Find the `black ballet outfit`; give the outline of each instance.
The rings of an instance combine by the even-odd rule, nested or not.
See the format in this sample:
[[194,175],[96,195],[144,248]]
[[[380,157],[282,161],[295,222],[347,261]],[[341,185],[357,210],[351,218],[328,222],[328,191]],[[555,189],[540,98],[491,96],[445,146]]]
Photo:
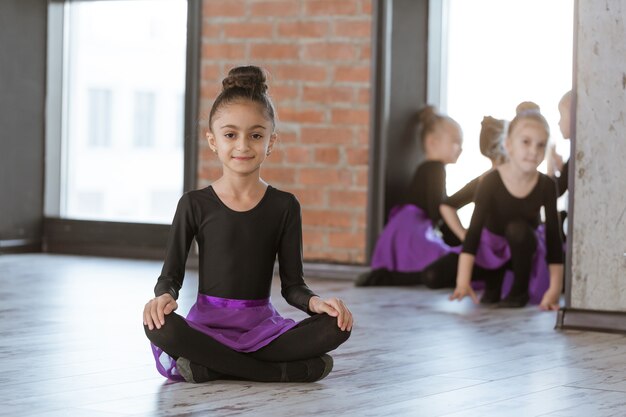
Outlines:
[[[444,242],[450,246],[457,246],[462,243],[442,219],[439,209],[440,204],[448,198],[446,188],[446,176],[445,165],[439,161],[426,161],[421,164],[417,168],[408,190],[408,197],[406,202],[417,206],[425,211],[432,222],[433,226],[441,231]],[[463,195],[456,198],[467,198]]]
[[[444,221],[441,216],[439,209],[442,202],[446,201],[457,209],[473,201],[478,178],[464,187],[452,196],[446,197],[446,173],[444,164],[439,161],[426,161],[418,166],[408,190],[408,196],[405,203],[414,205],[422,209],[426,214],[434,227],[440,231],[444,242],[450,246],[459,246],[461,242]],[[358,277],[356,286],[410,286],[422,284],[422,271],[409,272],[390,270],[386,268],[377,268]]]
[[560,177],[555,177],[555,179],[557,186],[558,193],[558,197],[561,197],[568,189],[569,164],[569,160],[563,164],[563,168],[560,173]]
[[[484,279],[486,283],[486,290],[491,298],[498,299],[505,268],[513,269],[514,282],[507,298],[522,300],[528,297],[528,286],[533,256],[537,247],[537,243],[534,231],[540,224],[540,210],[543,206],[545,210],[546,240],[547,251],[546,258],[547,264],[562,264],[563,260],[562,242],[559,227],[559,221],[556,206],[557,192],[555,182],[549,177],[540,173],[537,183],[526,197],[518,198],[510,194],[503,182],[498,169],[484,176],[478,186],[473,214],[463,246],[462,252],[476,256],[483,228],[495,235],[505,237],[511,250],[511,258],[508,263],[496,270],[481,269],[476,264],[471,279]],[[456,285],[458,255],[450,254],[430,266],[424,273],[425,284],[433,288],[452,287]]]
[[257,381],[280,381],[284,376],[284,368],[279,363],[289,362],[289,369],[298,371],[304,368],[296,362],[320,356],[336,348],[348,339],[350,332],[339,329],[336,318],[323,314],[315,314],[308,310],[309,299],[315,295],[303,281],[302,252],[302,233],[300,205],[294,195],[269,186],[261,200],[254,208],[243,212],[231,210],[220,200],[213,188],[209,187],[185,193],[179,201],[169,237],[163,268],[154,290],[156,297],[166,293],[177,299],[183,282],[186,261],[193,238],[197,241],[199,249],[199,294],[231,300],[260,300],[269,298],[275,261],[278,254],[281,293],[288,303],[311,315],[264,346],[255,351],[243,353],[220,343],[210,336],[191,327],[183,317],[174,313],[165,316],[165,324],[159,329],[150,330],[144,325],[145,332],[150,341],[173,358],[183,357],[190,360],[201,373]]

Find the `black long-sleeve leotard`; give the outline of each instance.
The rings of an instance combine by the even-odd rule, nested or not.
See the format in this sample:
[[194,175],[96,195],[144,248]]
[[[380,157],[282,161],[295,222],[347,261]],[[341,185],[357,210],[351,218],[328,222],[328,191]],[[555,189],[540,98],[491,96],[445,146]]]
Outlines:
[[562,240],[559,230],[559,222],[556,207],[557,192],[555,182],[549,177],[540,173],[537,183],[528,195],[522,198],[515,197],[509,193],[504,184],[498,170],[494,170],[483,177],[476,192],[475,207],[463,247],[463,252],[475,255],[480,241],[482,228],[485,227],[494,234],[504,236],[507,225],[512,221],[524,221],[534,229],[539,225],[540,219],[539,213],[542,205],[545,209],[546,235],[547,252],[546,259],[549,264],[559,264],[563,262]]
[[464,186],[459,190],[455,193],[444,200],[442,204],[453,207],[457,210],[474,201],[478,187],[479,182],[484,174],[480,176],[475,178]]
[[558,196],[560,197],[561,196],[567,191],[568,187],[569,159],[567,162],[565,162],[561,171],[559,177],[555,177],[555,180],[557,184]]
[[191,243],[195,236],[199,249],[199,293],[224,298],[250,300],[268,298],[270,293],[275,260],[278,255],[282,294],[288,303],[307,313],[309,300],[314,294],[303,281],[301,215],[299,203],[294,195],[269,186],[260,202],[250,210],[241,213],[228,208],[219,198],[211,186],[203,189],[187,192],[180,198],[169,236],[164,264],[155,288],[156,297],[168,292],[176,299],[183,282],[186,262]]
[[407,202],[416,206],[424,210],[434,226],[438,228],[442,233],[445,242],[451,246],[455,246],[461,243],[456,236],[442,219],[439,210],[440,204],[447,198],[446,187],[446,173],[444,164],[439,161],[425,161],[418,166],[408,190]]

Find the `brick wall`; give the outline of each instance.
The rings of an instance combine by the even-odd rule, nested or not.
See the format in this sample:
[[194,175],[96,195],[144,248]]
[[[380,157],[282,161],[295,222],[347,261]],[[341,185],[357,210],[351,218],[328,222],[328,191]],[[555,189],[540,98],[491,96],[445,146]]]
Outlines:
[[[276,187],[294,193],[302,204],[305,259],[362,264],[365,258],[365,227],[366,219],[371,32],[371,0],[204,0],[203,8],[201,110],[205,123],[212,101],[221,89],[221,80],[231,67],[249,64],[260,65],[270,72],[269,91],[277,108],[279,143],[262,168],[262,177]],[[199,186],[204,187],[221,175],[220,165],[200,136]]]

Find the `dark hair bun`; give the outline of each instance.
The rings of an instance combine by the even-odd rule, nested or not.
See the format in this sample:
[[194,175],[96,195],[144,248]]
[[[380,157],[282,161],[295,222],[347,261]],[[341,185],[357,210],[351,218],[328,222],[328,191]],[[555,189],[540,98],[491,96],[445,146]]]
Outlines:
[[222,81],[223,91],[224,91],[234,88],[239,88],[249,90],[253,93],[258,93],[262,94],[266,93],[268,87],[266,83],[266,76],[262,69],[256,66],[243,66],[241,67],[237,67],[230,70],[228,76]]
[[485,116],[481,123],[481,129],[479,137],[479,144],[481,153],[489,159],[498,163],[505,159],[506,155],[502,144],[504,139],[506,121],[489,116]]
[[424,125],[432,125],[437,118],[438,114],[434,106],[430,105],[426,105],[416,113],[415,118],[417,124]]
[[520,113],[529,112],[535,112],[540,113],[540,107],[535,103],[530,101],[526,101],[521,103],[516,107],[516,114],[519,115]]

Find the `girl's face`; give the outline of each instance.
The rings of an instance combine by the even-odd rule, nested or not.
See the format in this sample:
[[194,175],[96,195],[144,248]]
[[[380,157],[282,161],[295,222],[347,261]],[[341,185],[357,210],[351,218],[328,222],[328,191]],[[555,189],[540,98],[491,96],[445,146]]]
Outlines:
[[443,123],[438,129],[434,143],[435,153],[440,161],[445,164],[452,164],[456,162],[462,151],[462,134],[459,127],[452,123]]
[[563,102],[559,103],[558,109],[560,114],[559,125],[560,130],[564,139],[570,139],[570,111],[571,113],[570,104],[567,100]]
[[277,137],[272,121],[267,117],[262,106],[250,100],[243,100],[225,105],[219,109],[213,120],[211,128],[207,133],[207,137],[211,150],[215,152],[222,163],[225,171],[243,175],[248,175],[258,171],[262,163],[270,153]]
[[505,143],[510,162],[521,171],[526,173],[530,173],[536,170],[544,158],[548,139],[547,133],[542,125],[536,121],[528,120],[522,120],[515,127],[508,137]]

